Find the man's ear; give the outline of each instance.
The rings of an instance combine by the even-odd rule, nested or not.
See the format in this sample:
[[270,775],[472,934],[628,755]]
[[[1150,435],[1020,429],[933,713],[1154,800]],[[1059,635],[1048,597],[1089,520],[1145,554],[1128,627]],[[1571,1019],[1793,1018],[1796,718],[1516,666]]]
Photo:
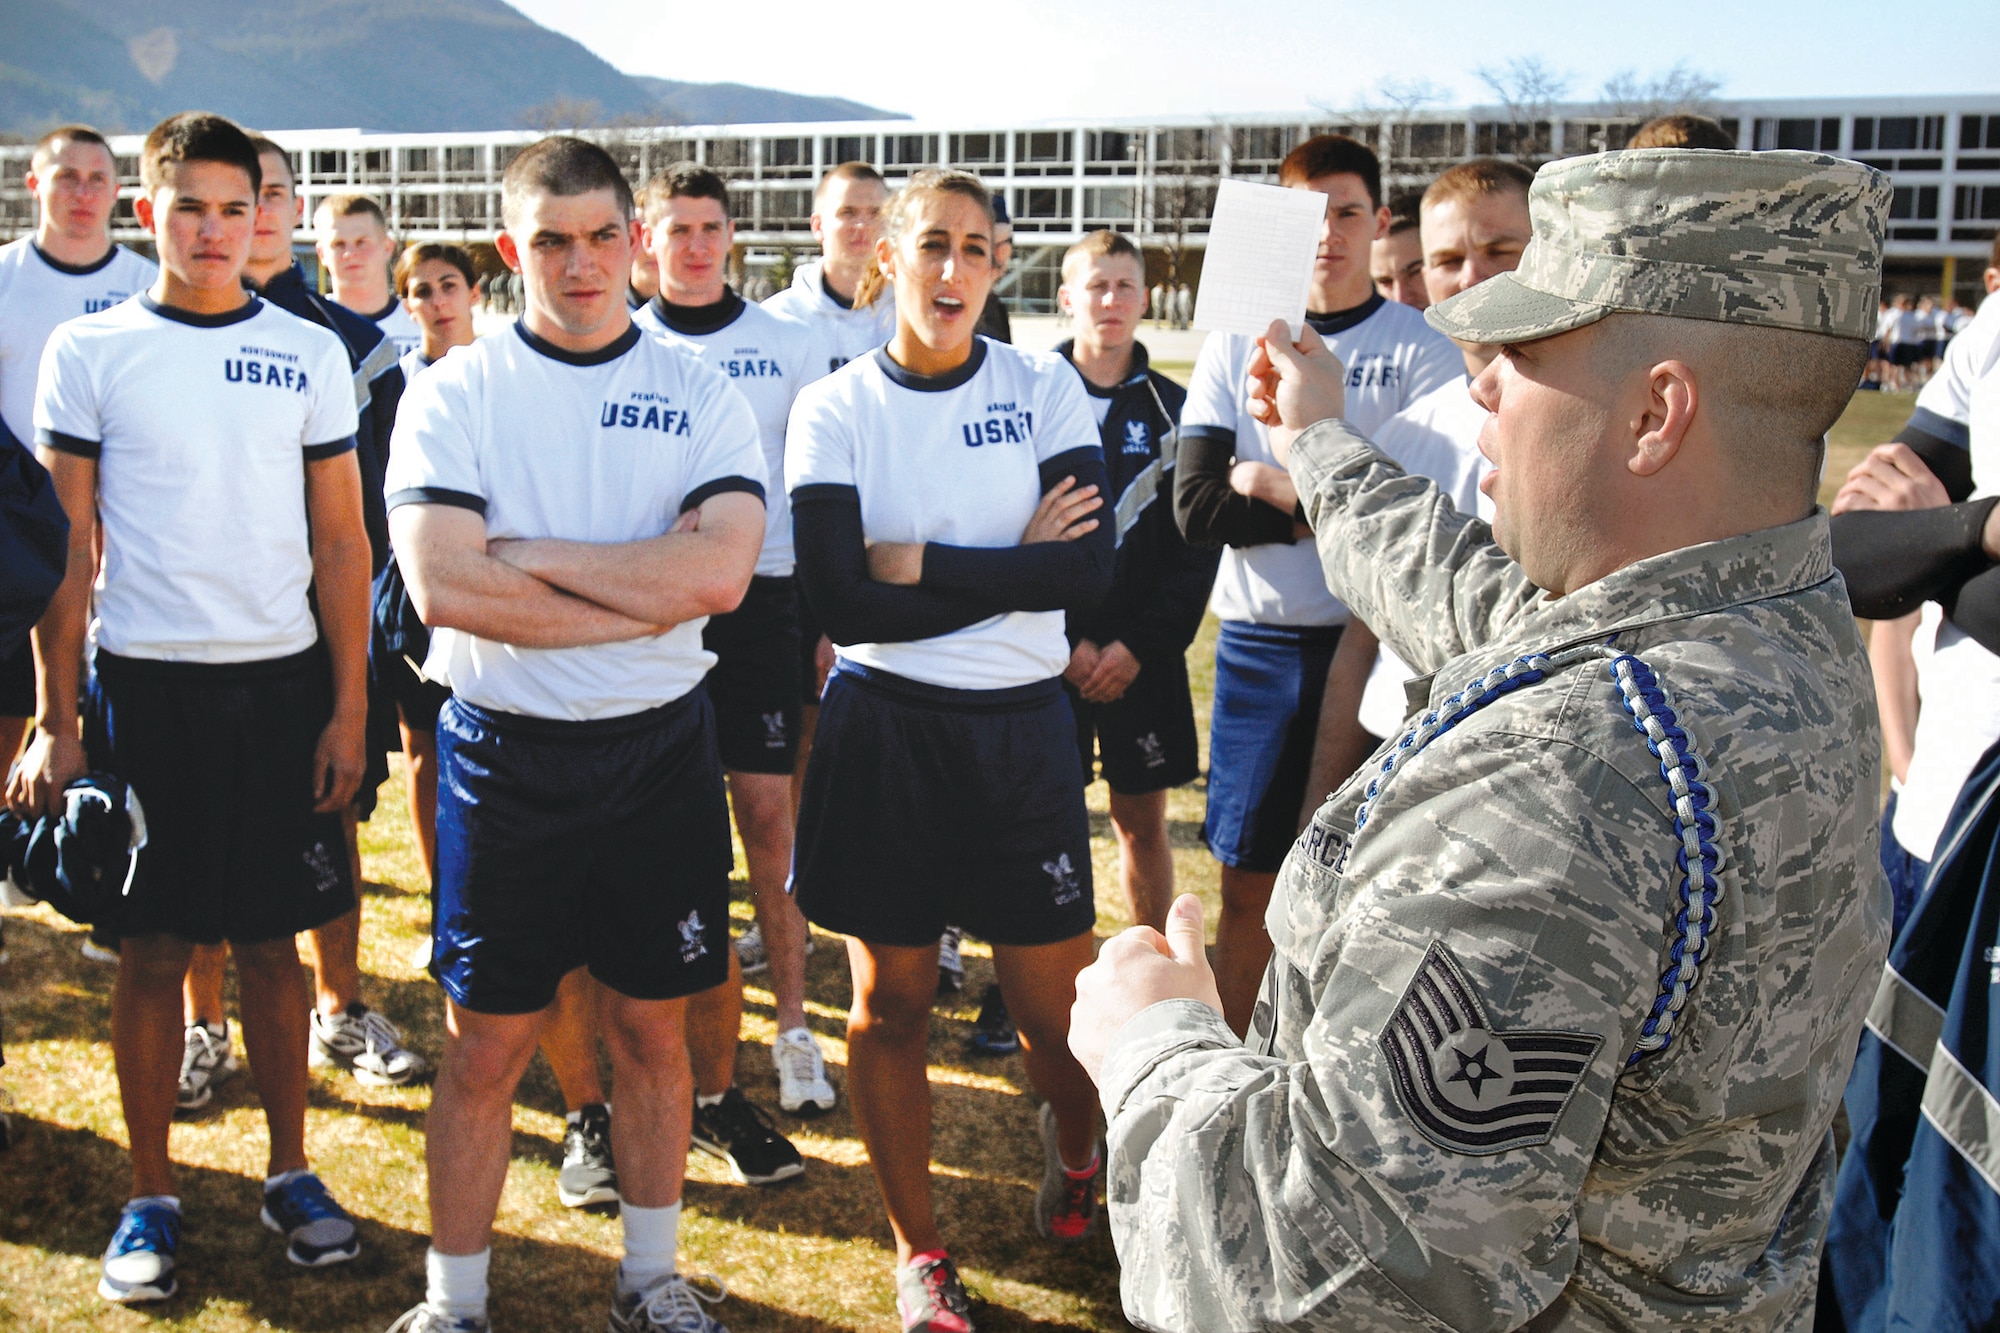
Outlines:
[[134,210],[139,226],[149,233],[154,231],[155,212],[153,199],[148,195],[142,194],[134,200]]
[[875,243],[877,264],[884,277],[892,284],[897,280],[894,246],[887,237],[879,237]]
[[509,270],[517,273],[521,271],[520,257],[517,244],[511,234],[503,230],[495,237],[495,248],[503,262]]
[[1627,467],[1635,476],[1652,477],[1671,464],[1688,437],[1699,405],[1699,389],[1693,372],[1684,362],[1669,360],[1656,364],[1649,372],[1645,399],[1638,419],[1634,424],[1634,437]]

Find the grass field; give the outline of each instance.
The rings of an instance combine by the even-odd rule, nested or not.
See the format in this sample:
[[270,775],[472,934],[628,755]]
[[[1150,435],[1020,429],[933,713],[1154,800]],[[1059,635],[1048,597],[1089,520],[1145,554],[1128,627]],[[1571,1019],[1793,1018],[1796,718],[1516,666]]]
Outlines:
[[[187,1220],[181,1254],[183,1294],[160,1308],[123,1311],[94,1296],[99,1256],[129,1190],[108,1037],[111,970],[80,957],[81,932],[45,908],[7,911],[8,962],[0,970],[8,1064],[0,1077],[17,1144],[0,1158],[0,1330],[307,1330],[318,1333],[380,1330],[421,1295],[426,1223],[423,1189],[424,1089],[369,1091],[345,1077],[314,1077],[307,1143],[331,1188],[359,1218],[365,1251],[357,1262],[320,1273],[293,1268],[257,1218],[265,1136],[247,1071],[222,1088],[209,1111],[176,1125],[173,1138]],[[1040,1163],[1033,1104],[1019,1058],[977,1062],[964,1054],[977,994],[991,974],[984,951],[973,945],[965,1004],[940,1006],[930,1037],[937,1120],[934,1165],[942,1224],[969,1281],[988,1301],[979,1326],[994,1330],[1119,1328],[1116,1257],[1103,1235],[1075,1251],[1058,1251],[1031,1236],[1030,1214]],[[894,1329],[889,1238],[868,1166],[844,1103],[816,1123],[783,1120],[809,1161],[803,1179],[765,1191],[736,1185],[706,1157],[691,1157],[682,1235],[684,1267],[722,1276],[733,1293],[717,1313],[735,1330]],[[513,1168],[500,1212],[493,1270],[494,1311],[504,1331],[601,1329],[620,1234],[615,1216],[563,1210],[554,1199],[563,1103],[539,1058],[516,1098]],[[400,769],[365,832],[364,991],[427,1054],[440,1048],[440,1004],[435,987],[407,961],[428,922],[422,879],[400,796]],[[840,942],[823,935],[809,968],[810,1016],[841,1081],[848,982]],[[1908,396],[1859,394],[1834,434],[1826,497],[1866,447],[1891,435],[1909,413]],[[1171,793],[1169,811],[1179,883],[1216,906],[1216,872],[1199,839],[1203,794],[1198,784]],[[738,1078],[754,1098],[776,1112],[764,1047],[773,1033],[771,995],[752,984]],[[1090,789],[1100,936],[1125,926],[1102,784]],[[1204,741],[1212,672],[1212,621],[1188,655]]]

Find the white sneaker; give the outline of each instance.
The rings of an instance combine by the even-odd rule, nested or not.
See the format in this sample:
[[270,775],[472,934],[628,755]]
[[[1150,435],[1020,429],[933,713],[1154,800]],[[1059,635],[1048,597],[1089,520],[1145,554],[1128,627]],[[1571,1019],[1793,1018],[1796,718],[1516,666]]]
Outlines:
[[947,926],[940,940],[939,955],[939,989],[941,993],[957,994],[963,990],[965,974],[961,953],[963,929],[955,926]]
[[[736,938],[735,943],[741,971],[746,976],[761,973],[767,970],[769,965],[768,952],[758,923],[753,922],[744,933]],[[815,952],[815,945],[808,930],[804,952],[809,957]]]
[[768,971],[769,959],[759,924],[753,922],[745,932],[736,938],[735,944],[741,971],[746,976]]
[[403,1046],[401,1031],[382,1014],[355,1001],[346,1011],[327,1016],[315,1009],[312,1014],[309,1065],[316,1068],[346,1067],[366,1086],[404,1086],[423,1077],[429,1067],[423,1058]]
[[185,1029],[183,1059],[180,1071],[175,1105],[177,1110],[190,1111],[204,1108],[212,1099],[214,1088],[236,1072],[239,1065],[231,1047],[226,1020],[220,1027],[210,1027],[198,1022]]
[[833,1110],[837,1103],[837,1094],[827,1078],[823,1055],[808,1028],[800,1027],[779,1033],[771,1048],[771,1056],[779,1087],[779,1104],[784,1113],[796,1115],[820,1114]]

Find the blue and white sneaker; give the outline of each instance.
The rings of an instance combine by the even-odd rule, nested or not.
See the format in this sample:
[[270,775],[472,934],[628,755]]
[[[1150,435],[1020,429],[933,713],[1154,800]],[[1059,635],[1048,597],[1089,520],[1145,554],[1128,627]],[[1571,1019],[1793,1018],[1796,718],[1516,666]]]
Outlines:
[[180,1202],[171,1196],[147,1196],[130,1200],[122,1210],[118,1226],[104,1256],[98,1292],[105,1299],[123,1304],[166,1300],[175,1295],[179,1287],[173,1271],[181,1224]]
[[359,1252],[358,1236],[350,1215],[333,1200],[316,1174],[306,1169],[280,1176],[278,1183],[265,1189],[261,1220],[268,1228],[288,1238],[287,1257],[294,1263],[312,1268],[352,1260]]

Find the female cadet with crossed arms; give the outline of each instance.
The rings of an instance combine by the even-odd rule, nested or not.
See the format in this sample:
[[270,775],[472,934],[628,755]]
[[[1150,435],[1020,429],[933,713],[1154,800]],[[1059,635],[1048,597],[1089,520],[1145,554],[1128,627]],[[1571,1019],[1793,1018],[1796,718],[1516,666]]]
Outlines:
[[1059,681],[1068,659],[1063,612],[1094,606],[1110,588],[1113,526],[1096,518],[1106,474],[1093,415],[1075,376],[1055,357],[1026,354],[973,333],[994,279],[991,203],[982,183],[963,172],[925,171],[915,176],[890,205],[876,252],[881,277],[894,283],[897,323],[891,342],[801,391],[789,423],[786,481],[793,502],[798,573],[839,654],[826,691],[802,795],[793,888],[807,918],[848,937],[854,996],[850,1019],[850,1094],[898,1246],[898,1302],[905,1329],[969,1333],[968,1304],[931,1210],[926,1043],[942,927],[952,921],[992,943],[999,982],[1024,1039],[1028,1072],[1041,1096],[1046,1170],[1035,1219],[1043,1236],[1074,1243],[1094,1230],[1099,1152],[1094,1091],[1065,1046],[1075,973],[1091,962],[1094,914],[1088,830],[1070,708]]

